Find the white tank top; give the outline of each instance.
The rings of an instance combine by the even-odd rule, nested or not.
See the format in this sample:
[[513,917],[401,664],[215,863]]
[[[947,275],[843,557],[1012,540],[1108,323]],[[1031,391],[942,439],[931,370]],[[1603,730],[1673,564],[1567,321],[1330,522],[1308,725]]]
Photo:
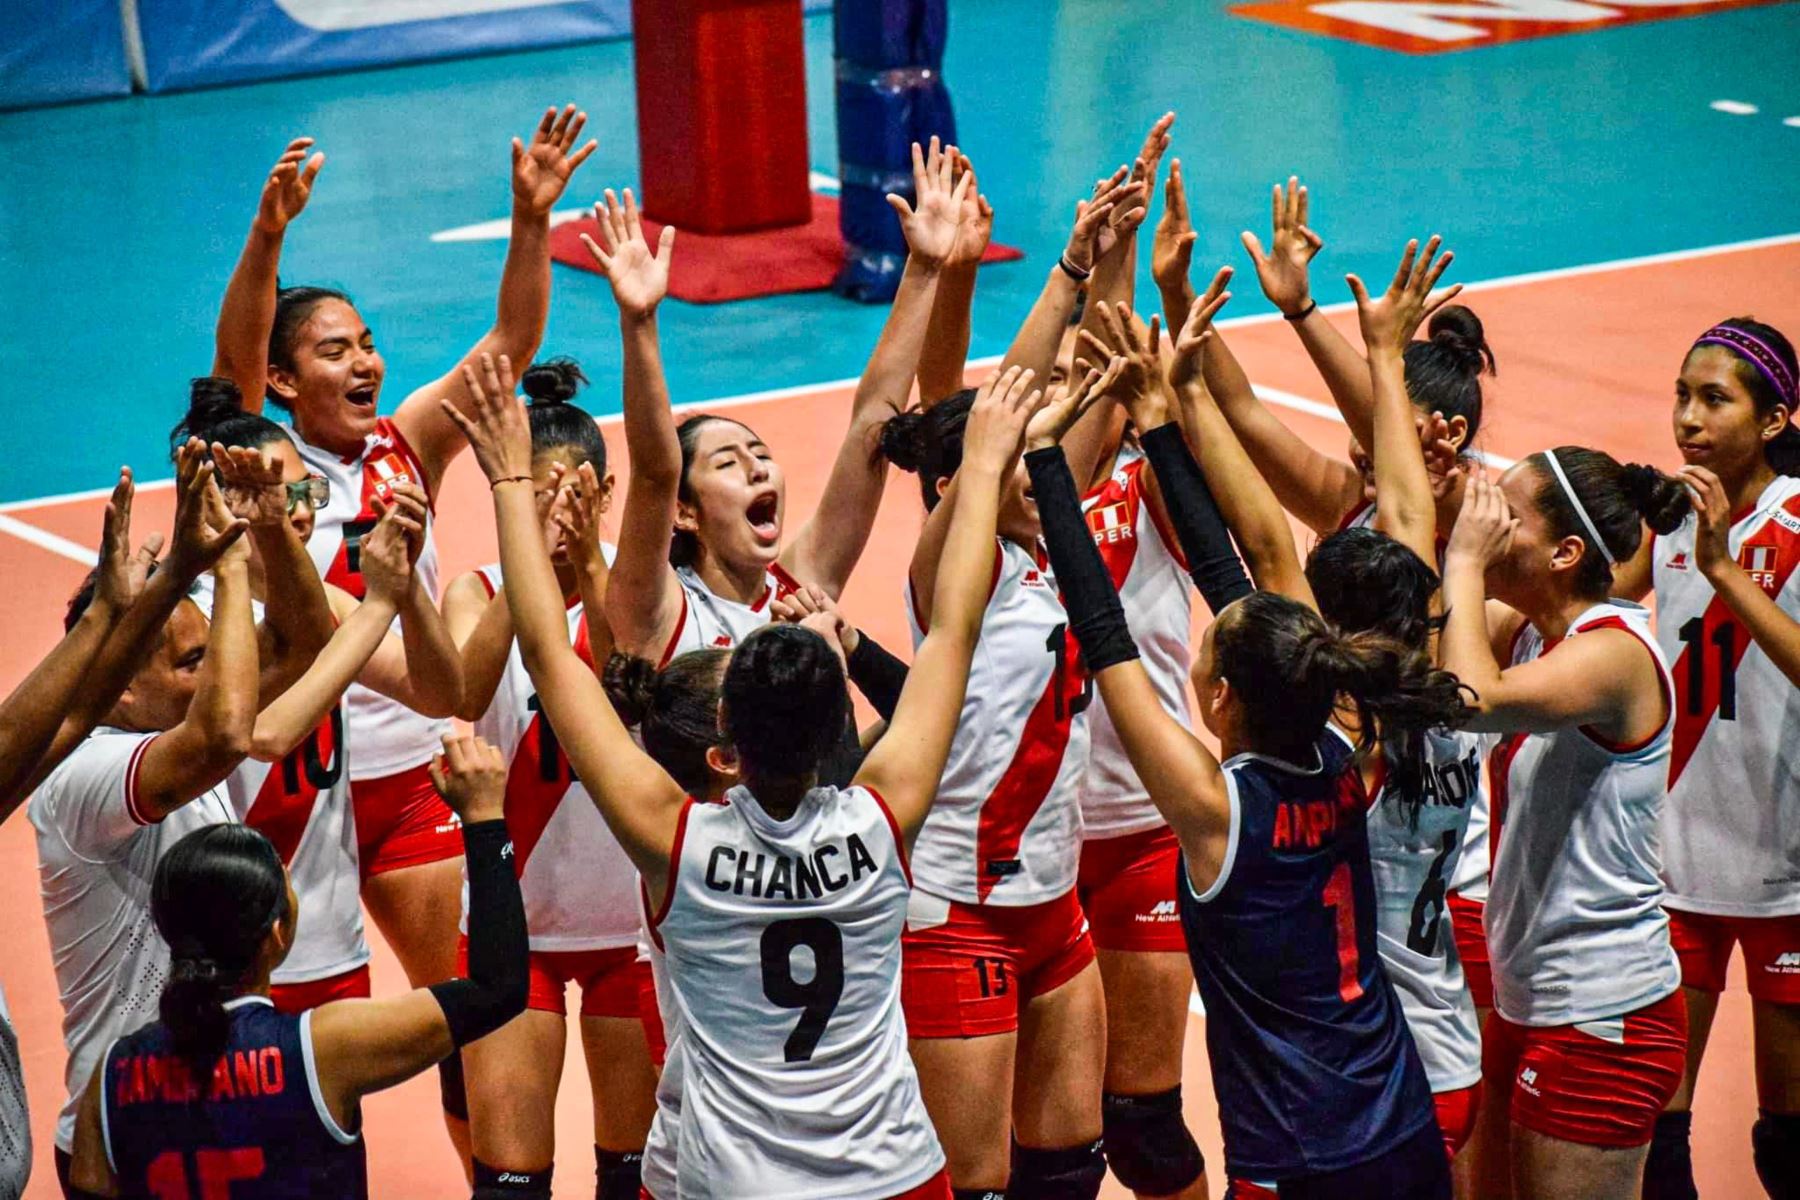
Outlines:
[[[1088,762],[1089,724],[1085,713],[1094,694],[1048,565],[1008,540],[997,539],[993,585],[973,658],[961,714],[934,806],[914,844],[913,869],[918,888],[931,895],[966,903],[1018,907],[1046,902],[1067,893],[1076,883],[1082,827],[1076,791]],[[909,585],[905,594],[915,650],[924,638]]]
[[[1658,822],[1664,805],[1674,711],[1661,729],[1641,746],[1611,746],[1579,727],[1507,737],[1496,749],[1492,814],[1497,838],[1486,918],[1497,1012],[1516,1024],[1554,1027],[1618,1016],[1665,998],[1680,986],[1680,972],[1669,938],[1662,882]],[[1567,638],[1601,628],[1623,629],[1639,639],[1655,659],[1672,711],[1673,690],[1645,608],[1619,600],[1595,604],[1571,624]],[[1516,666],[1555,650],[1528,624],[1515,643],[1512,661]]]
[[[324,579],[361,600],[365,590],[360,570],[360,539],[373,529],[377,518],[369,501],[399,479],[425,487],[427,475],[419,459],[391,420],[383,417],[366,440],[362,453],[349,460],[308,444],[290,424],[282,424],[307,466],[330,482],[329,503],[317,512],[307,551]],[[354,683],[346,693],[346,722],[357,747],[350,778],[356,781],[389,777],[428,762],[441,747],[441,737],[452,729],[449,721],[425,717],[397,701]],[[438,586],[438,558],[431,517],[428,512],[424,548],[414,570],[435,602]]]
[[[1191,581],[1174,532],[1162,527],[1146,494],[1143,476],[1148,463],[1140,448],[1122,445],[1111,477],[1083,500],[1089,528],[1120,597],[1143,665],[1164,708],[1184,726],[1191,728],[1187,681],[1191,619]],[[1136,833],[1164,823],[1128,758],[1102,701],[1097,695],[1091,709],[1089,757],[1078,794],[1085,839],[1094,840]]]
[[1378,950],[1399,998],[1434,1093],[1470,1087],[1481,1077],[1481,1035],[1446,912],[1447,884],[1459,865],[1469,816],[1483,790],[1483,740],[1480,734],[1436,729],[1425,735],[1423,795],[1415,817],[1409,815],[1396,790],[1383,781],[1368,812],[1367,827],[1377,909]]
[[[1664,875],[1670,908],[1727,916],[1772,917],[1800,913],[1800,735],[1800,693],[1755,642],[1699,570],[1694,560],[1696,518],[1691,516],[1674,534],[1656,539],[1653,559],[1659,642],[1673,665],[1676,705],[1668,800],[1663,812]],[[1791,619],[1800,615],[1800,478],[1780,475],[1730,528],[1728,546],[1736,561]]]
[[678,1200],[676,1146],[680,1136],[682,1067],[673,1050],[684,1034],[679,1007],[675,1001],[664,951],[650,932],[654,917],[651,903],[640,882],[639,889],[640,932],[638,941],[639,959],[650,966],[664,1039],[665,1059],[656,1090],[656,1110],[640,1164],[640,1184],[653,1200]]
[[788,596],[800,586],[779,563],[774,563],[765,574],[765,590],[754,603],[747,605],[719,596],[689,567],[674,568],[682,593],[682,608],[674,631],[665,647],[658,665],[665,666],[681,654],[700,649],[733,647],[754,630],[771,622],[769,607],[771,600]]
[[654,929],[662,947],[679,1034],[668,1055],[681,1087],[676,1159],[680,1200],[768,1197],[866,1198],[904,1193],[935,1175],[946,1161],[920,1096],[900,1004],[901,940],[910,885],[898,831],[884,803],[869,789],[820,787],[809,792],[789,820],[774,821],[741,786],[720,804],[688,803],[677,834],[669,889]]
[[[638,932],[637,874],[585,788],[577,780],[541,708],[515,639],[493,699],[474,727],[476,733],[497,747],[509,764],[505,814],[526,913],[531,949],[538,951],[591,950],[635,946]],[[568,608],[569,636],[579,655],[593,665],[584,608],[579,601]],[[478,570],[491,596],[503,585],[500,566],[493,563]],[[462,925],[467,928],[467,886],[465,877]],[[609,564],[615,548],[602,546]]]

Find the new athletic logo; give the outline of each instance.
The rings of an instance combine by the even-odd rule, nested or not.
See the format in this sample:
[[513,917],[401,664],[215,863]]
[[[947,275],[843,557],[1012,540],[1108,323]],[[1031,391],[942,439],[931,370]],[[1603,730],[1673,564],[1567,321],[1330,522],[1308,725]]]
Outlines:
[[1165,923],[1179,919],[1176,901],[1171,900],[1158,901],[1146,914],[1142,912],[1135,914],[1134,919],[1140,923]]
[[1528,1067],[1519,1072],[1518,1083],[1521,1089],[1534,1096],[1541,1096],[1541,1092],[1536,1085],[1538,1076],[1536,1069]]
[[1800,974],[1800,952],[1781,952],[1766,969],[1769,973],[1784,974]]
[[1686,551],[1679,551],[1664,565],[1668,569],[1673,570],[1686,571],[1690,569],[1689,559]]

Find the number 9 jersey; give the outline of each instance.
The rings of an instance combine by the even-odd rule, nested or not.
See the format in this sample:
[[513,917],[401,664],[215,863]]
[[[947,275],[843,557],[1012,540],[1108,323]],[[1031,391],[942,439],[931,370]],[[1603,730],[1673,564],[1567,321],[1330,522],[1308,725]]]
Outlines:
[[[922,1101],[900,1005],[901,945],[910,881],[897,827],[880,797],[866,788],[815,787],[786,821],[772,818],[745,788],[737,787],[718,804],[689,801],[678,825],[667,892],[650,930],[664,956],[672,1035],[661,1091],[679,1086],[679,1129],[674,1134],[678,1194],[683,1199],[849,1200],[903,1194],[941,1172],[945,1158]],[[668,1124],[658,1120],[646,1155],[667,1157]]]

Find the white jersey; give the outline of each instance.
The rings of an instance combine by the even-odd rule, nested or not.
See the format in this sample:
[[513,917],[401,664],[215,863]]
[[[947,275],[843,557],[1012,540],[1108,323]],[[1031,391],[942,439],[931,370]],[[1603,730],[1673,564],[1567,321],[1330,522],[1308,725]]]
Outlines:
[[[1119,594],[1144,667],[1164,708],[1183,725],[1192,728],[1187,691],[1191,621],[1191,579],[1177,539],[1157,518],[1157,510],[1150,504],[1143,480],[1148,461],[1136,446],[1124,445],[1111,477],[1082,501],[1091,534]],[[1128,835],[1164,824],[1132,766],[1102,701],[1097,696],[1091,709],[1088,766],[1078,785],[1084,839],[1091,840]]]
[[640,937],[638,942],[639,958],[650,966],[664,1039],[665,1059],[656,1090],[656,1111],[641,1161],[640,1184],[653,1200],[676,1200],[678,1192],[676,1148],[680,1136],[682,1073],[681,1062],[673,1050],[685,1033],[669,977],[666,955],[650,931],[655,918],[650,900],[639,882]]
[[[1492,811],[1497,838],[1486,920],[1497,1011],[1509,1021],[1530,1026],[1560,1026],[1619,1016],[1669,996],[1681,983],[1664,910],[1658,823],[1664,801],[1674,719],[1673,690],[1644,607],[1611,600],[1592,606],[1571,623],[1567,638],[1604,628],[1623,629],[1639,639],[1655,659],[1671,711],[1667,723],[1644,744],[1612,746],[1585,729],[1571,727],[1545,733],[1511,735],[1494,749]],[[1555,650],[1528,624],[1514,643],[1514,666]]]
[[1368,812],[1367,827],[1377,909],[1377,942],[1382,961],[1399,997],[1433,1092],[1447,1092],[1472,1086],[1481,1078],[1481,1036],[1446,910],[1448,882],[1458,868],[1469,817],[1482,793],[1483,736],[1462,731],[1434,730],[1424,735],[1423,793],[1415,814],[1409,814],[1397,791],[1384,779]]
[[675,1154],[679,1200],[772,1198],[854,1200],[906,1192],[939,1172],[946,1161],[922,1101],[900,1004],[901,940],[910,886],[898,830],[880,797],[865,788],[818,787],[807,793],[791,818],[777,822],[740,786],[720,804],[689,802],[677,834],[668,890],[653,930],[663,947],[672,1010],[680,1022],[665,1071],[678,1073],[680,1108]]
[[659,660],[659,666],[665,666],[681,654],[700,649],[733,647],[756,629],[771,622],[769,604],[772,599],[784,598],[798,590],[799,585],[779,563],[773,563],[765,573],[765,590],[754,603],[747,605],[718,595],[689,567],[674,568],[682,595],[682,608],[675,628]]
[[16,1198],[22,1195],[31,1170],[32,1144],[21,1058],[3,991],[0,991],[0,1197]]
[[[1076,791],[1088,762],[1089,728],[1085,712],[1094,694],[1048,564],[1006,539],[998,539],[992,588],[974,654],[962,710],[935,803],[914,845],[913,868],[918,887],[928,894],[965,903],[1018,907],[1046,902],[1067,893],[1076,883],[1082,827]],[[905,594],[915,650],[924,638],[909,584]]]
[[168,949],[154,928],[150,907],[152,877],[163,854],[186,834],[210,825],[236,821],[222,787],[209,790],[156,823],[143,815],[136,802],[137,776],[145,750],[158,735],[102,727],[95,730],[42,784],[29,803],[29,817],[36,832],[42,897],[63,1013],[67,1095],[57,1121],[56,1146],[72,1151],[76,1111],[93,1070],[114,1039],[158,1017],[158,1004],[169,966]]
[[[1669,773],[1669,793],[1662,820],[1667,905],[1674,909],[1736,917],[1776,917],[1800,913],[1800,746],[1800,694],[1713,590],[1694,562],[1696,518],[1691,515],[1674,534],[1656,538],[1653,553],[1658,638],[1673,667],[1677,709]],[[1728,532],[1728,547],[1737,562],[1792,620],[1800,615],[1800,477],[1778,476]]]
[[[307,466],[330,482],[330,502],[315,513],[314,531],[306,548],[323,579],[361,600],[365,590],[360,568],[360,540],[374,528],[377,518],[370,501],[398,480],[425,488],[427,476],[423,465],[390,418],[379,418],[360,455],[347,460],[327,450],[309,445],[291,425],[283,425]],[[452,730],[450,721],[425,717],[400,702],[353,683],[346,695],[346,720],[356,744],[356,757],[349,776],[353,781],[386,778],[427,763],[441,747],[441,737]],[[438,587],[438,556],[428,511],[424,547],[413,571],[435,600]]]
[[[512,843],[533,951],[596,950],[636,945],[638,928],[636,872],[587,791],[578,781],[545,716],[515,640],[491,703],[474,725],[475,732],[499,750],[508,763],[505,817]],[[593,665],[585,611],[579,600],[567,609],[571,642],[584,660]],[[503,583],[499,565],[481,567],[479,574],[492,596]],[[465,881],[463,927],[467,925],[467,890]],[[610,564],[614,548],[603,547]]]

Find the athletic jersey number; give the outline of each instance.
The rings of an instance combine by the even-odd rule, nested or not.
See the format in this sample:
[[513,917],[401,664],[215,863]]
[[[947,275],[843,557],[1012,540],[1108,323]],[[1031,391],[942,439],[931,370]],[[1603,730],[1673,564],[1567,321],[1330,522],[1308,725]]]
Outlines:
[[[341,750],[333,753],[329,764],[323,762],[319,741],[319,730],[316,726],[307,736],[301,745],[284,757],[281,764],[285,795],[293,796],[300,793],[302,772],[307,783],[318,791],[326,791],[335,785],[341,777],[344,756]],[[341,707],[334,706],[330,716],[333,747],[343,747],[343,727]]]
[[375,527],[377,520],[373,518],[349,520],[342,527],[345,552],[345,562],[347,570],[351,576],[360,576],[360,543]]
[[[776,921],[766,927],[761,938],[761,964],[764,995],[781,1009],[803,1009],[801,1019],[784,1043],[785,1062],[809,1062],[842,996],[845,982],[843,936],[837,925],[827,918],[817,916]],[[795,978],[792,959],[794,950],[803,946],[812,951],[813,965],[811,979],[803,983]]]
[[1721,720],[1736,721],[1736,674],[1739,657],[1737,650],[1737,629],[1734,622],[1727,620],[1718,624],[1709,637],[1705,632],[1705,616],[1696,616],[1680,626],[1679,637],[1687,646],[1687,707],[1690,714],[1698,716],[1704,713],[1705,694],[1706,644],[1709,640],[1718,650],[1718,715]]
[[264,1152],[259,1146],[228,1149],[201,1149],[194,1153],[198,1192],[191,1191],[186,1161],[181,1151],[171,1149],[160,1154],[149,1166],[145,1181],[155,1200],[231,1200],[231,1184],[262,1178],[265,1168]]
[[554,783],[564,781],[579,782],[579,778],[572,764],[560,750],[560,743],[549,719],[543,712],[539,696],[534,692],[526,701],[526,708],[538,717],[540,735],[538,745],[538,776],[545,783]]
[[1460,841],[1456,830],[1447,830],[1442,834],[1439,853],[1433,858],[1426,878],[1414,902],[1406,940],[1407,947],[1416,953],[1427,956],[1436,956],[1446,901],[1445,865]]
[[1337,955],[1339,966],[1338,996],[1345,1002],[1354,1001],[1364,993],[1359,978],[1359,965],[1353,884],[1349,862],[1338,862],[1322,892],[1323,906],[1334,910],[1337,939]]
[[1086,710],[1091,704],[1094,693],[1094,683],[1091,675],[1080,667],[1078,656],[1076,671],[1079,690],[1071,697],[1070,660],[1070,640],[1067,634],[1067,623],[1055,625],[1046,642],[1046,648],[1053,656],[1055,665],[1050,686],[1054,701],[1054,717],[1059,722],[1067,721]]

